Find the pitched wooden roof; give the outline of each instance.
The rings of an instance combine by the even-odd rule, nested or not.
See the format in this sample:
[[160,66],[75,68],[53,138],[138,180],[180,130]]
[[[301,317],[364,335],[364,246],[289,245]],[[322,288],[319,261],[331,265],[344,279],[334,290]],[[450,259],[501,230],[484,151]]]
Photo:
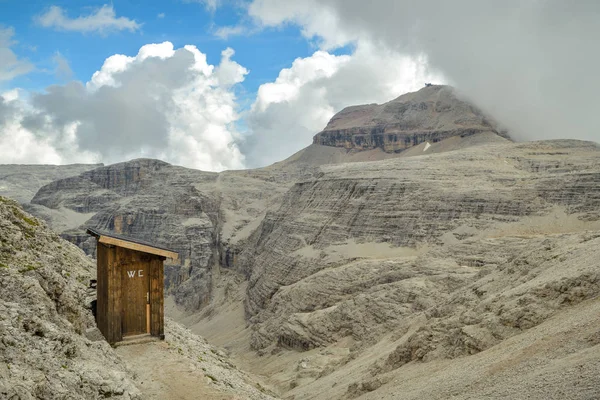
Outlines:
[[175,260],[178,260],[178,253],[165,248],[156,246],[147,242],[112,233],[103,232],[92,228],[88,228],[87,233],[97,238],[99,243],[118,246],[124,248],[165,257]]

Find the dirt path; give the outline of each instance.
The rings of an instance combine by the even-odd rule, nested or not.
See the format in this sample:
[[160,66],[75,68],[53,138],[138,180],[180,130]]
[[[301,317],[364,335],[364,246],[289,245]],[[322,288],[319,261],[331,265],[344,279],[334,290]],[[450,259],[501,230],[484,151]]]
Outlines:
[[204,373],[198,364],[180,355],[165,342],[154,342],[150,343],[117,347],[116,351],[126,363],[129,369],[135,374],[133,378],[137,386],[141,390],[144,399],[162,399],[185,400],[189,399],[222,400],[243,399],[221,391],[212,385],[212,379]]

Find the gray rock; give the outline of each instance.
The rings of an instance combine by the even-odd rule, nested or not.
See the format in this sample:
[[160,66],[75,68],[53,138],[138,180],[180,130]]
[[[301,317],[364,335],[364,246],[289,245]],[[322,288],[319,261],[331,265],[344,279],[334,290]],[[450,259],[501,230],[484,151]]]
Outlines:
[[45,399],[80,398],[97,399],[107,397],[126,399],[140,399],[139,392],[129,378],[129,372],[105,341],[92,342],[83,335],[95,325],[91,312],[85,306],[87,296],[86,285],[94,270],[92,261],[76,247],[49,230],[41,221],[23,212],[16,202],[0,196],[0,377],[0,398]]
[[399,152],[425,142],[435,143],[453,137],[463,137],[490,132],[509,139],[507,134],[499,128],[498,124],[476,107],[460,97],[452,87],[441,85],[431,85],[413,93],[407,93],[387,103],[380,105],[373,104],[347,107],[333,117],[323,131],[314,136],[313,143],[328,146],[341,147],[347,149],[363,150],[379,148],[387,152]]

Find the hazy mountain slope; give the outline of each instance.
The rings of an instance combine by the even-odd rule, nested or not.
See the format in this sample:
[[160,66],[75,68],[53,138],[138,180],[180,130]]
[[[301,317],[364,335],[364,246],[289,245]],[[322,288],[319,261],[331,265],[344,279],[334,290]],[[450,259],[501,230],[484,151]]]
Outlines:
[[14,199],[21,203],[28,203],[39,189],[41,187],[55,180],[77,175],[83,172],[102,166],[102,164],[91,164],[53,165],[28,165],[6,164],[0,164],[0,195]]

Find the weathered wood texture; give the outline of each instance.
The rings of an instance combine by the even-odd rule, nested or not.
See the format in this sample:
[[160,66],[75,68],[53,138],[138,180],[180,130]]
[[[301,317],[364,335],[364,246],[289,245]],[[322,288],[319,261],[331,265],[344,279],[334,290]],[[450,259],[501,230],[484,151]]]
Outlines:
[[110,249],[106,246],[98,243],[97,250],[97,289],[96,320],[98,328],[103,335],[108,339],[108,284],[107,280],[108,254]]
[[117,256],[118,260],[117,267],[120,271],[122,282],[122,336],[138,335],[146,332],[147,320],[146,306],[149,293],[149,273],[150,255],[117,246]]
[[150,307],[151,311],[150,328],[150,332],[152,336],[164,337],[164,271],[163,258],[159,257],[154,257],[150,263]]
[[164,339],[164,268],[163,264],[165,257],[98,242],[97,250],[97,326],[109,343],[116,343],[122,341],[124,337],[147,333]]
[[107,267],[107,271],[108,291],[107,295],[108,301],[108,310],[107,315],[108,321],[107,325],[108,333],[107,339],[111,344],[122,340],[122,281],[120,272],[118,266],[117,247],[110,247],[108,252]]
[[127,241],[106,236],[100,236],[99,241],[100,243],[107,244],[138,251],[146,253],[173,259],[174,260],[178,260],[178,253],[162,249],[157,248],[147,245]]

